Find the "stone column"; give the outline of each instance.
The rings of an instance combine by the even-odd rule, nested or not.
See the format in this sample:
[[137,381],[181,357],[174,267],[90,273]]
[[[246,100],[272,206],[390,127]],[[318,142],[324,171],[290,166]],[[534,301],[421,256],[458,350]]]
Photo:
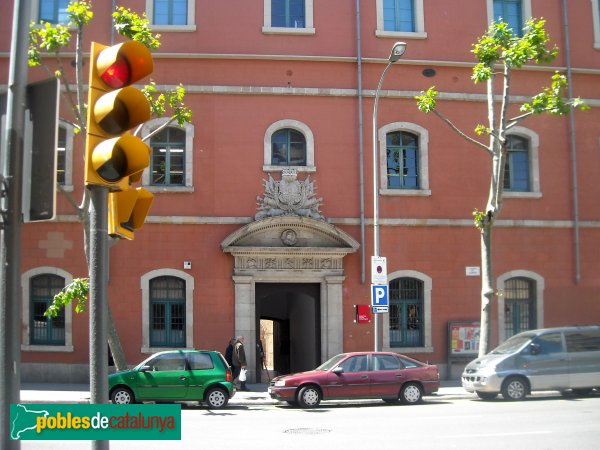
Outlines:
[[243,335],[245,339],[244,345],[247,363],[248,374],[248,382],[252,383],[256,382],[256,344],[255,303],[254,280],[252,276],[233,276],[233,280],[235,284],[235,336]]

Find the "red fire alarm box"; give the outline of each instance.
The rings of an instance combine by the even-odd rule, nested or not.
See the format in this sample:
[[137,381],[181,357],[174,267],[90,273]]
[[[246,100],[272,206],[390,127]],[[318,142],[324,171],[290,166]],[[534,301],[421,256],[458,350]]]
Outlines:
[[355,305],[356,307],[356,323],[370,323],[371,317],[371,313],[370,306],[368,305]]

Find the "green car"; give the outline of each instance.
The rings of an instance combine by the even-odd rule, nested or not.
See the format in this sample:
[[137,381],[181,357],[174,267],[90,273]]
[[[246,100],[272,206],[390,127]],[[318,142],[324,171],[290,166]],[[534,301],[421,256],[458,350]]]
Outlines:
[[224,357],[217,351],[189,350],[171,350],[157,353],[151,356],[132,369],[109,375],[109,395],[113,404],[125,404],[148,401],[164,402],[181,401],[195,401],[204,402],[211,408],[221,408],[227,405],[228,401],[235,393],[231,370]]

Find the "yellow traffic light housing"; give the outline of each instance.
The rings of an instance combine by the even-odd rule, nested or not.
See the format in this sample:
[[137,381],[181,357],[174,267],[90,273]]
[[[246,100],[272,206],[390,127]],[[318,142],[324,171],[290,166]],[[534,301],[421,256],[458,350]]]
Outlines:
[[142,92],[130,85],[149,75],[153,69],[153,60],[150,52],[141,42],[130,41],[109,47],[93,42],[91,49],[91,56],[88,103],[85,169],[85,185],[99,185],[108,187],[112,192],[129,188],[129,177],[133,176],[137,178],[150,163],[150,149],[142,140],[129,134],[128,130],[147,121],[150,117],[150,106]]
[[108,225],[108,234],[112,236],[130,240],[134,239],[134,231],[142,227],[153,200],[153,194],[142,188],[137,188],[127,190],[109,193],[109,203],[108,208],[109,212]]

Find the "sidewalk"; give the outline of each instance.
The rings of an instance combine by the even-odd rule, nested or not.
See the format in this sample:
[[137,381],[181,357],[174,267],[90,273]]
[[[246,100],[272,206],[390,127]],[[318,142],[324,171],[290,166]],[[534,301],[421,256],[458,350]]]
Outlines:
[[[89,386],[84,384],[58,384],[36,383],[24,383],[21,387],[21,403],[62,403],[66,404],[89,403],[90,395]],[[267,392],[268,384],[248,384],[249,391],[243,392],[238,390],[228,404],[232,406],[239,405],[257,405],[278,404],[276,400],[271,399]],[[435,394],[431,396],[425,397],[425,399],[444,398],[475,398],[476,396],[465,391],[460,385],[460,381],[442,381],[439,391]]]

